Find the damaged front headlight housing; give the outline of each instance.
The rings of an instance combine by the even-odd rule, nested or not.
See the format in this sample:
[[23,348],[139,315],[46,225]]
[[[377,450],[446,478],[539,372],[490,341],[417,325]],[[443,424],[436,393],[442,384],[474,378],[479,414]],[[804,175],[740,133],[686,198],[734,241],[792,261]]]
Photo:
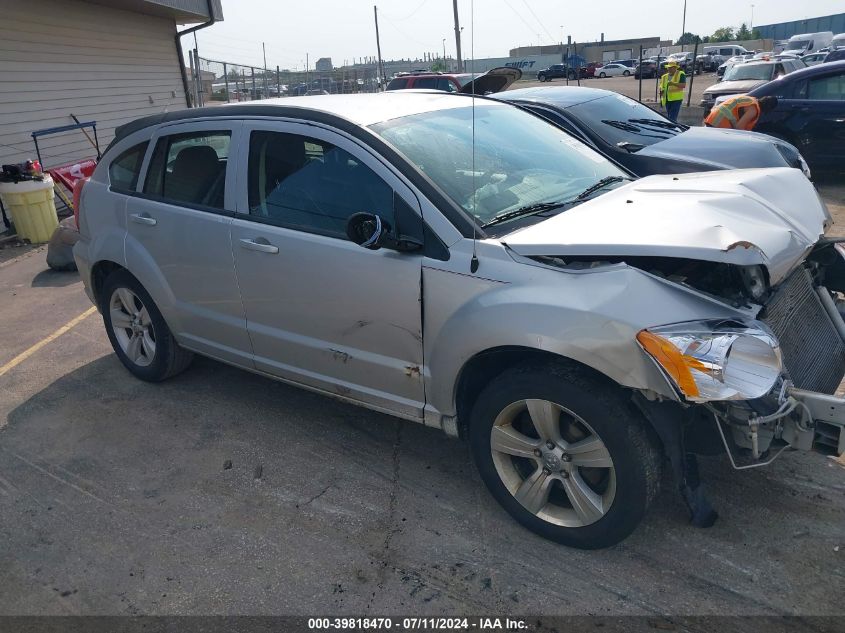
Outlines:
[[748,325],[732,320],[728,321],[696,321],[645,329],[638,333],[637,340],[641,347],[661,368],[687,400],[697,402],[756,399],[770,392],[782,373],[781,352],[776,338],[760,324]]

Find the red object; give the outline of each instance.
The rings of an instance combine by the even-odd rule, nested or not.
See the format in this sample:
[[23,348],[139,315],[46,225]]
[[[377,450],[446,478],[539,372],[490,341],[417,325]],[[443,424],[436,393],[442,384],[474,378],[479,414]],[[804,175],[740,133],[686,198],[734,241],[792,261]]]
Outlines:
[[93,173],[97,164],[94,159],[89,159],[49,169],[47,171],[54,181],[61,183],[68,191],[74,191],[75,182],[81,179],[90,177]]
[[90,178],[88,177],[76,179],[73,185],[73,196],[72,200],[74,217],[77,228],[79,228],[80,200],[83,187]]

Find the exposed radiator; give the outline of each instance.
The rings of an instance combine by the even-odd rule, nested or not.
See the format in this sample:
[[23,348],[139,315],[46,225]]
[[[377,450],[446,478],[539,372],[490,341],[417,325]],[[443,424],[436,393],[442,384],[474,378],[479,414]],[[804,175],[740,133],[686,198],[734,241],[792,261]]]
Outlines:
[[765,308],[761,318],[773,331],[780,342],[784,363],[794,384],[799,388],[829,394],[834,393],[845,375],[845,344],[827,313],[814,289],[809,271],[800,266],[780,286]]

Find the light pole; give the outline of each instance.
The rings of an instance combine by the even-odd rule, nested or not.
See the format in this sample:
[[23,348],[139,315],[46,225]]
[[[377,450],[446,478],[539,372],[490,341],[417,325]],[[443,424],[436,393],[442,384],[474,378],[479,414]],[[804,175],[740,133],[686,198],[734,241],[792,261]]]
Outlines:
[[443,51],[443,61],[444,69],[449,70],[447,69],[446,68],[446,56],[445,43],[446,39],[444,38],[442,39]]
[[751,4],[751,17],[750,28],[749,30],[753,32],[753,28],[754,10],[754,4]]
[[[685,24],[686,12],[687,4],[686,0],[684,0],[683,18],[682,21],[682,37],[681,35],[682,39],[685,33]],[[682,41],[682,52],[685,50],[683,40]]]

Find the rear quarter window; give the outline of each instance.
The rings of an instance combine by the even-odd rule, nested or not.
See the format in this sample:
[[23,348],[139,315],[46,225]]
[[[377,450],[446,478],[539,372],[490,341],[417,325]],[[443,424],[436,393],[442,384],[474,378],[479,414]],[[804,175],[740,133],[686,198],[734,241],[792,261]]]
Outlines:
[[109,165],[109,181],[111,189],[115,191],[135,191],[137,186],[141,168],[148,144],[149,143],[145,141],[126,150],[116,157]]

